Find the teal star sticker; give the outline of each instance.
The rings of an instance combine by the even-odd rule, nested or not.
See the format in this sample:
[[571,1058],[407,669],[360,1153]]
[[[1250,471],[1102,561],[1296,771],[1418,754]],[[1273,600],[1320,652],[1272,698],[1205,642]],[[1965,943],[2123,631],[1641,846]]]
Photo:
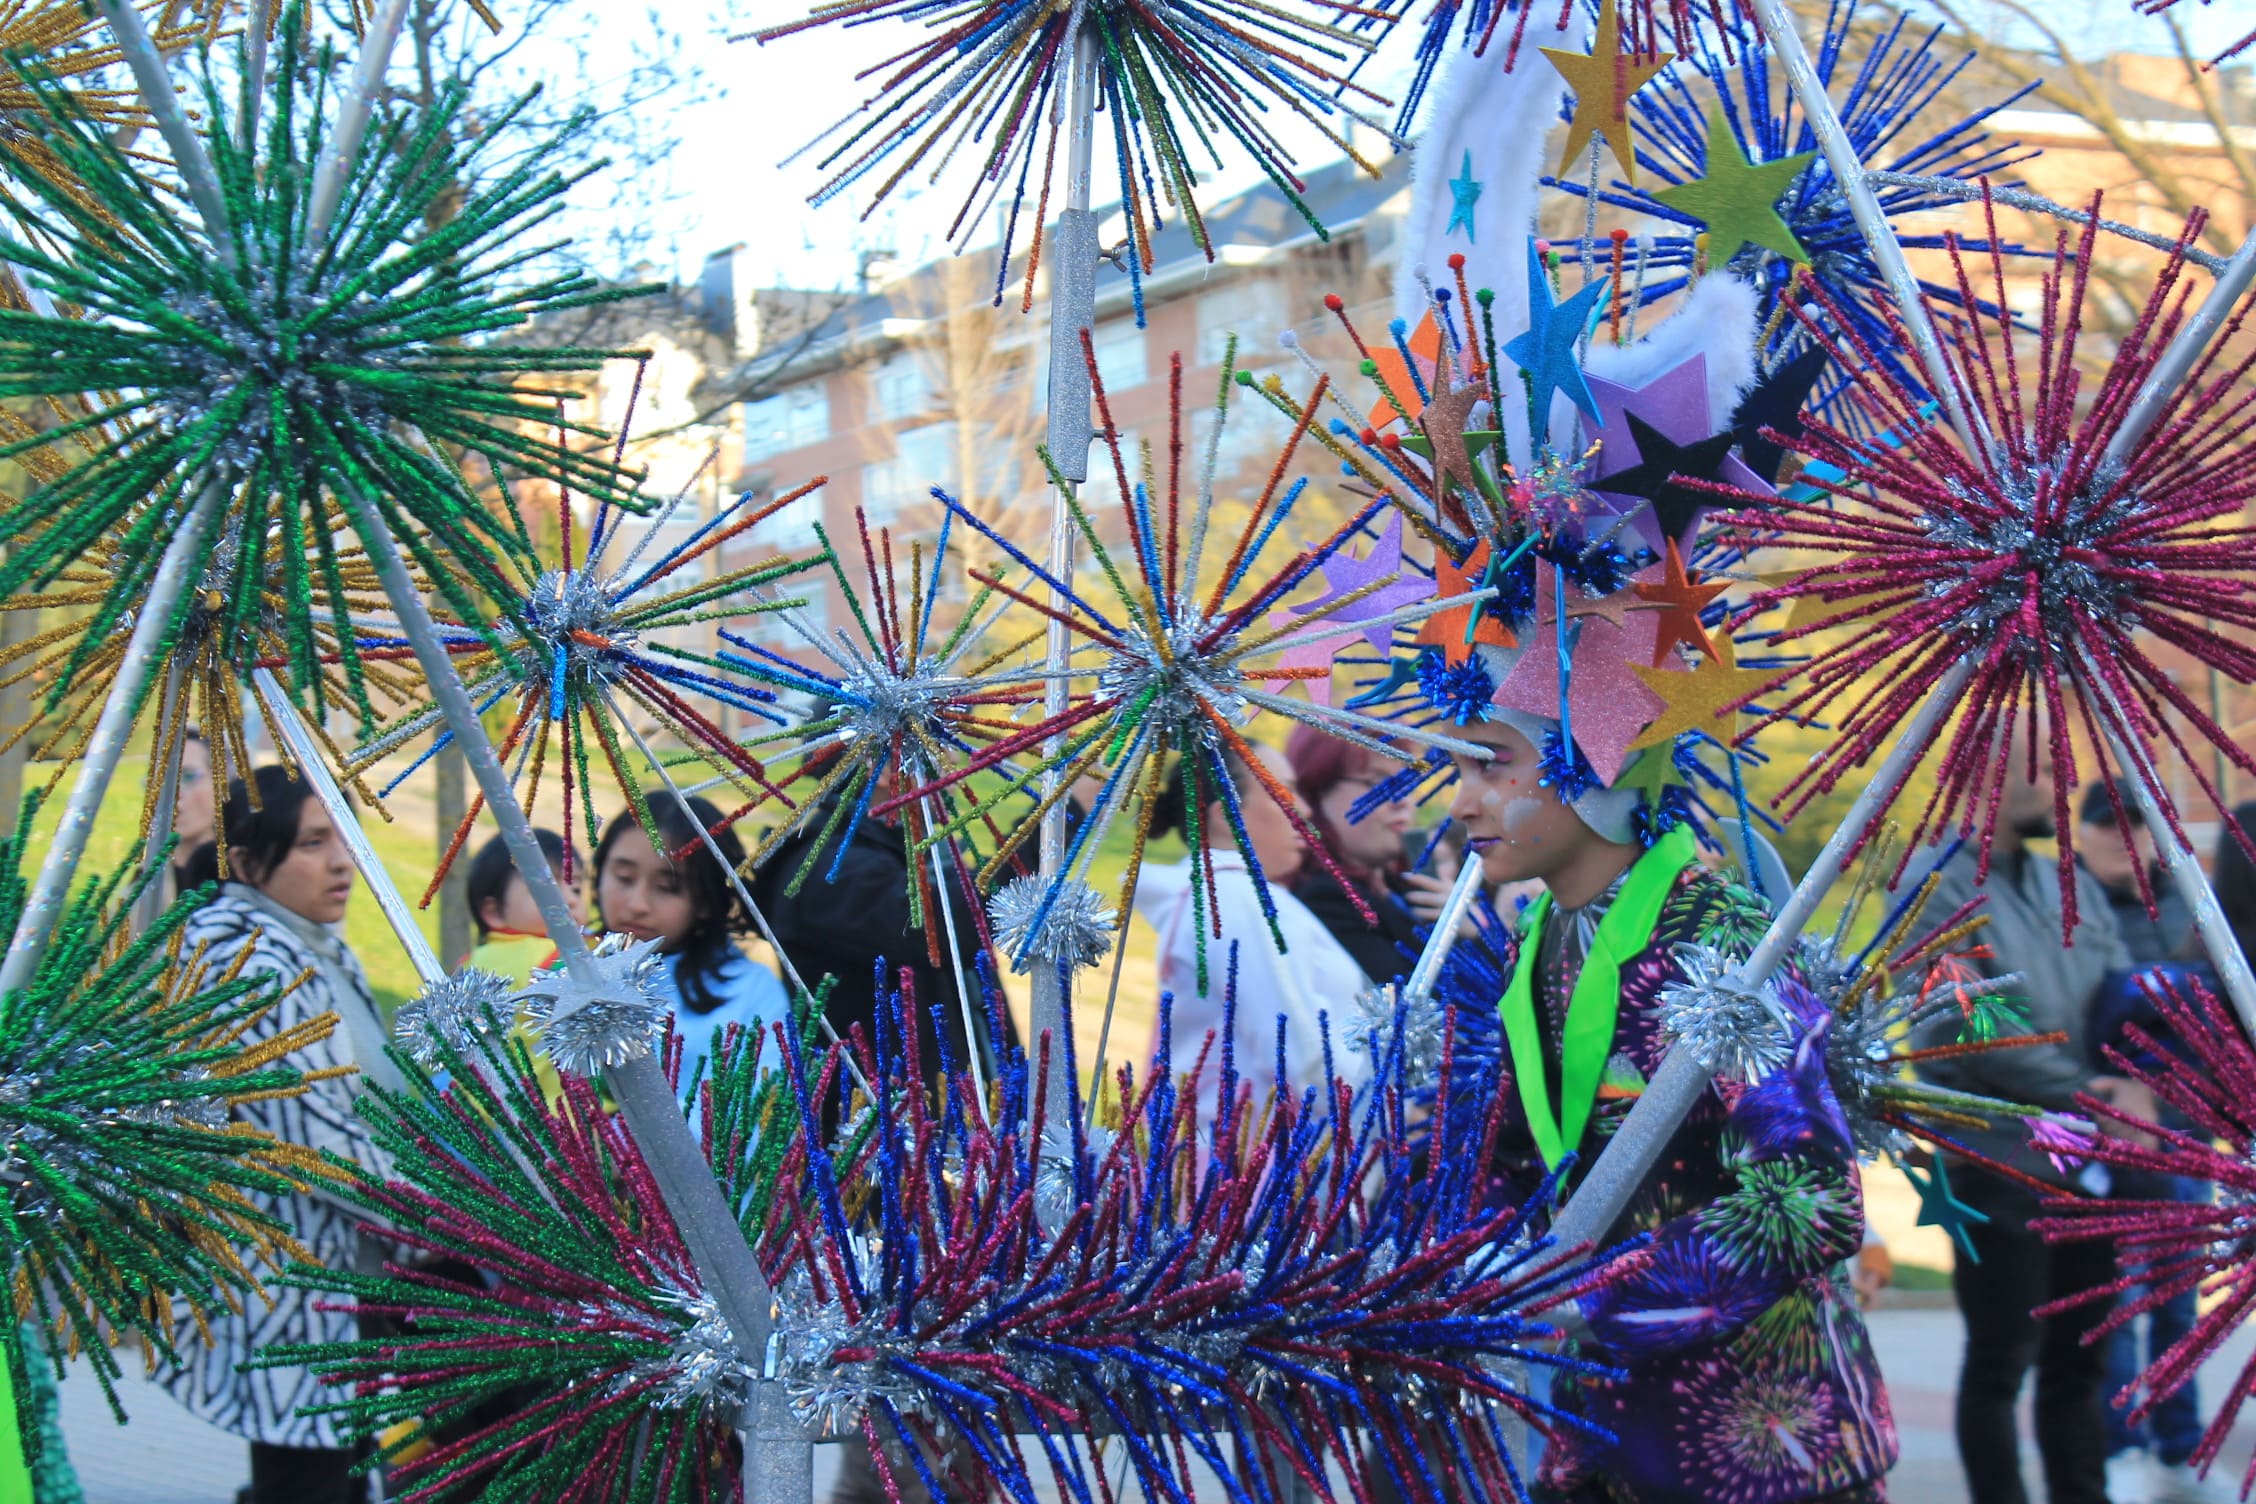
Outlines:
[[1451,215],[1445,227],[1445,236],[1462,226],[1469,242],[1477,243],[1473,213],[1484,185],[1472,176],[1470,150],[1464,152],[1460,175],[1447,181],[1453,200]]
[[1797,262],[1808,262],[1810,256],[1776,208],[1776,203],[1818,153],[1801,153],[1757,166],[1743,154],[1726,117],[1719,111],[1706,115],[1706,177],[1654,191],[1654,198],[1699,221],[1708,232],[1708,264],[1721,267],[1751,243]]
[[1969,1225],[1986,1224],[1991,1218],[1961,1201],[1952,1194],[1944,1164],[1937,1158],[1930,1174],[1923,1179],[1911,1165],[1899,1162],[1900,1167],[1918,1194],[1921,1208],[1915,1225],[1942,1227],[1975,1263],[1979,1261],[1967,1230]]
[[1541,448],[1554,397],[1564,392],[1594,428],[1603,422],[1581,369],[1577,347],[1592,325],[1607,284],[1594,279],[1563,303],[1555,303],[1544,262],[1531,238],[1528,250],[1530,327],[1507,343],[1503,352],[1525,372],[1535,444]]

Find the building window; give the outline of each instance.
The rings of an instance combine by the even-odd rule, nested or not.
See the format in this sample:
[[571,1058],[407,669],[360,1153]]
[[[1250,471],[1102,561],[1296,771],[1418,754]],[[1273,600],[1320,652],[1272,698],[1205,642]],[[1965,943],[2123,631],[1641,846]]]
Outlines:
[[1198,359],[1204,365],[1219,365],[1233,333],[1238,337],[1237,364],[1242,367],[1258,363],[1265,353],[1275,348],[1277,335],[1291,323],[1285,312],[1281,285],[1272,281],[1242,278],[1204,292],[1197,303]]
[[863,507],[871,525],[888,524],[908,508],[931,499],[930,492],[936,486],[955,494],[959,493],[955,423],[944,422],[925,425],[895,435],[895,456],[863,467]]
[[[763,556],[770,551],[792,551],[813,545],[816,540],[816,525],[826,521],[822,491],[818,489],[796,499],[759,522],[745,538],[755,551]],[[753,504],[752,511],[767,504],[764,499]]]
[[744,463],[749,466],[772,456],[816,443],[830,435],[830,415],[827,391],[822,381],[809,381],[742,405],[744,426]]
[[879,365],[872,376],[873,407],[877,420],[889,422],[902,422],[922,415],[933,404],[929,380],[921,360],[914,352],[904,351],[895,354]]
[[1148,379],[1145,333],[1130,319],[1123,318],[1097,325],[1092,331],[1092,340],[1099,376],[1108,394],[1120,393],[1145,384]]

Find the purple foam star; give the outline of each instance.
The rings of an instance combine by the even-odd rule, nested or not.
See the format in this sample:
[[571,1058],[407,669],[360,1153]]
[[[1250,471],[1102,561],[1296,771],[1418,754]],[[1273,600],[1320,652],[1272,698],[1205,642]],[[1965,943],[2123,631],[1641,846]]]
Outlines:
[[[1432,596],[1435,581],[1414,570],[1404,570],[1402,542],[1403,518],[1399,512],[1390,512],[1389,519],[1367,554],[1358,559],[1342,549],[1325,560],[1322,566],[1328,589],[1316,602],[1292,608],[1302,614],[1316,611],[1358,589],[1399,575],[1364,598],[1327,615],[1326,622],[1369,622]],[[1381,622],[1366,629],[1364,635],[1374,652],[1384,656],[1390,651],[1395,624]],[[1341,639],[1336,639],[1327,651],[1336,652]]]
[[[1640,387],[1631,387],[1594,375],[1587,377],[1602,421],[1597,436],[1598,448],[1586,472],[1595,477],[1615,475],[1641,465],[1643,458],[1623,414],[1632,412],[1668,439],[1679,444],[1693,444],[1722,431],[1711,414],[1704,354],[1696,353]],[[1717,471],[1721,481],[1762,495],[1775,494],[1734,450]],[[1642,499],[1625,496],[1621,500],[1637,507],[1633,525],[1657,555],[1664,547],[1659,523]],[[1718,496],[1716,505],[1727,508],[1730,499]]]
[[[1304,687],[1312,703],[1328,707],[1331,702],[1330,672],[1340,646],[1351,638],[1334,637],[1324,641],[1288,646],[1279,653],[1275,666],[1277,670],[1323,668],[1328,672],[1322,677],[1275,677],[1267,680],[1267,688],[1273,693],[1283,693],[1296,683]],[[1268,618],[1271,628],[1283,629],[1294,619],[1286,612],[1272,612]]]

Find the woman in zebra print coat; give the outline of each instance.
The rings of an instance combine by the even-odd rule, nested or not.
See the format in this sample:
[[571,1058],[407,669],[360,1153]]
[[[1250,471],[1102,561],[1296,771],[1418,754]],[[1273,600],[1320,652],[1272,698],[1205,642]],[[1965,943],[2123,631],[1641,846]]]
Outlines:
[[[337,932],[356,875],[345,845],[321,804],[287,770],[270,765],[256,770],[257,806],[240,778],[232,784],[224,811],[230,881],[187,922],[185,946],[206,948],[212,967],[225,968],[246,951],[245,971],[299,983],[259,1025],[258,1033],[273,1033],[332,1010],[342,1022],[329,1039],[292,1055],[293,1063],[308,1071],[358,1065],[363,1075],[322,1081],[298,1097],[252,1103],[238,1109],[246,1120],[286,1141],[343,1156],[380,1173],[384,1165],[353,1103],[364,1080],[395,1080],[382,1049],[386,1031],[360,964]],[[314,1291],[268,1285],[265,1300],[251,1300],[242,1314],[212,1321],[212,1346],[198,1353],[192,1332],[183,1333],[182,1351],[196,1353],[165,1385],[192,1413],[250,1443],[251,1482],[237,1504],[355,1504],[366,1495],[366,1481],[350,1475],[354,1457],[332,1419],[299,1412],[332,1396],[304,1369],[237,1370],[254,1351],[277,1344],[347,1340],[356,1334],[351,1315],[317,1310]],[[275,1207],[313,1258],[330,1267],[368,1267],[376,1254],[358,1231],[356,1214],[340,1202],[299,1191]],[[217,877],[217,850],[208,844],[190,859],[188,877],[205,882]]]

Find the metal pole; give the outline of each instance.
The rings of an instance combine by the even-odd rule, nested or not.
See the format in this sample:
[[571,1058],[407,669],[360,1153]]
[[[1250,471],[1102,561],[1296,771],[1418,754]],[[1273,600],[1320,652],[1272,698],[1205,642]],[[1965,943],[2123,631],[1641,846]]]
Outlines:
[[212,249],[226,265],[233,266],[236,260],[226,209],[215,170],[174,89],[164,61],[144,25],[134,0],[96,0],[99,10],[117,38],[121,56],[127,64],[148,109],[173,155],[175,166],[203,221]]
[[[1564,1247],[1602,1239],[1635,1195],[1677,1127],[1708,1088],[1715,1067],[1686,1044],[1676,1044],[1555,1220],[1552,1231]],[[1738,983],[1750,991],[1760,988],[1785,960],[1821,901],[1839,878],[1867,826],[1892,799],[1955,704],[1974,667],[1973,657],[1961,657],[1935,686],[1769,926],[1737,974]]]
[[2101,468],[2124,465],[2160,415],[2175,391],[2185,380],[2256,278],[2256,234],[2250,236],[2226,265],[2199,308],[2180,329],[2148,375],[2103,454]]
[[36,879],[25,896],[21,918],[0,966],[0,998],[27,985],[64,917],[71,882],[93,830],[95,819],[137,718],[151,675],[169,646],[167,630],[190,576],[198,571],[229,492],[225,485],[207,482],[167,546],[141,604],[104,708],[91,736],[70,797],[63,810]]
[[[706,1291],[712,1296],[745,1363],[760,1364],[770,1331],[771,1293],[655,1056],[647,1051],[606,1073],[606,1082],[688,1247]],[[566,905],[563,892],[421,596],[375,504],[354,487],[340,493],[433,694],[482,791],[516,867],[575,983],[593,986],[600,980],[595,962]]]
[[253,669],[253,683],[274,734],[330,816],[334,826],[392,930],[425,986],[445,980],[448,973],[417,922],[413,909],[395,885],[373,847],[348,798],[324,762],[321,748],[272,671],[262,667]]
[[391,0],[373,16],[364,38],[353,77],[342,101],[339,114],[315,170],[309,210],[308,243],[317,251],[323,247],[349,171],[351,159],[358,150],[383,80],[407,7],[407,0]]
[[1866,170],[1807,52],[1785,0],[1750,0],[1754,13],[1832,171],[1862,235],[1891,290],[1927,382],[1965,446],[1975,454],[1995,460],[1998,446],[1980,413],[1965,406],[1935,329],[1926,312],[1920,283],[1910,267],[1866,175]]
[[1404,996],[1415,999],[1429,995],[1457,940],[1463,921],[1480,892],[1484,876],[1482,866],[1476,853],[1467,850],[1456,880],[1445,900],[1404,988]]
[[[1096,222],[1090,208],[1098,44],[1093,24],[1077,7],[1070,103],[1067,206],[1060,215],[1053,266],[1049,387],[1051,455],[1068,480],[1085,480],[1091,439],[1091,386],[1079,336],[1093,325],[1097,255]],[[1045,1079],[1029,1092],[1029,1104],[1048,1095],[1040,1041],[1050,1038],[1052,1063],[1059,1064],[1071,1017],[1068,976],[1060,964],[1040,961],[1031,971],[1031,1037],[1027,1045]],[[1039,828],[1040,873],[1051,882],[1063,881],[1066,838],[1064,801],[1056,799],[1064,735],[1058,732],[1044,742],[1043,798],[1051,801]],[[1045,715],[1062,715],[1069,701],[1070,640],[1061,614],[1068,608],[1061,591],[1053,589],[1046,645]],[[1072,580],[1073,529],[1062,493],[1054,498],[1049,565],[1051,577],[1062,584]]]

